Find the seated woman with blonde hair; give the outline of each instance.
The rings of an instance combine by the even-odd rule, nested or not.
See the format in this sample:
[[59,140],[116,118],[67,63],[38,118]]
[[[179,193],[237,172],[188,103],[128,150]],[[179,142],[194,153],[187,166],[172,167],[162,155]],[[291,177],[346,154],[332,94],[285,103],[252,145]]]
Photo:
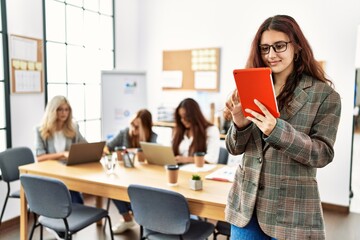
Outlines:
[[72,109],[68,100],[63,96],[58,95],[51,99],[46,106],[45,113],[42,120],[41,125],[36,128],[36,151],[37,161],[67,159],[70,147],[72,143],[78,143],[87,142],[80,132],[78,124],[74,120],[72,114]]
[[[78,124],[73,120],[72,109],[70,104],[66,97],[58,95],[52,98],[48,103],[40,126],[36,127],[36,153],[37,161],[68,159],[69,151],[71,144],[87,142],[80,132]],[[73,202],[83,204],[83,200],[80,192],[70,191]]]
[[[75,120],[73,118],[71,105],[70,104],[66,97],[58,95],[52,98],[48,103],[40,126],[36,127],[36,156],[38,162],[49,160],[59,160],[68,158],[70,146],[74,143],[83,143],[87,142],[80,132],[79,127]],[[81,193],[74,191],[70,191],[72,202],[82,204],[84,203]],[[61,239],[65,236],[65,232],[56,232],[52,231],[55,235],[57,239]]]

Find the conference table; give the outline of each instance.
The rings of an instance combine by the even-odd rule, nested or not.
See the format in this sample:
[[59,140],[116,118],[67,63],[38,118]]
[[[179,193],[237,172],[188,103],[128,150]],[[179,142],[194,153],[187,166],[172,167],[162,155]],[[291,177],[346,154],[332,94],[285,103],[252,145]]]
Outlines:
[[[136,163],[134,168],[125,168],[123,163],[118,164],[114,173],[110,174],[106,173],[100,162],[89,163],[72,166],[67,166],[62,163],[57,161],[50,160],[26,165],[19,167],[20,174],[32,174],[42,176],[57,178],[64,182],[69,189],[92,195],[97,196],[97,206],[101,207],[101,201],[102,197],[115,199],[129,201],[129,197],[127,193],[127,189],[130,184],[137,184],[175,191],[183,195],[188,201],[190,212],[195,215],[206,218],[217,220],[224,220],[224,212],[226,204],[227,196],[231,186],[230,182],[207,180],[204,177],[210,173],[222,167],[225,165],[218,165],[212,170],[205,172],[196,172],[203,178],[203,189],[198,191],[191,190],[189,186],[189,181],[194,172],[181,170],[179,172],[178,184],[170,187],[167,183],[165,167],[161,166],[144,163]],[[25,194],[21,186],[20,191],[20,240],[26,240],[28,232],[28,221],[27,202]]]

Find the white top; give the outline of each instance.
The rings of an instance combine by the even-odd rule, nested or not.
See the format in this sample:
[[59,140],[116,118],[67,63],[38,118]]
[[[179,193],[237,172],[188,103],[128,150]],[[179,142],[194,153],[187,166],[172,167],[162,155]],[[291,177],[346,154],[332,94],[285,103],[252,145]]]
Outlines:
[[[209,163],[217,163],[218,161],[220,150],[220,134],[219,129],[215,126],[211,126],[206,129],[206,134],[207,138],[206,141],[207,147],[207,151],[205,156],[205,160]],[[182,156],[189,156],[189,148],[193,140],[193,137],[188,138],[185,134],[184,137],[182,141],[179,146],[179,154]]]
[[62,152],[64,152],[66,148],[66,138],[63,132],[64,131],[56,131],[54,134],[54,146],[57,153]]

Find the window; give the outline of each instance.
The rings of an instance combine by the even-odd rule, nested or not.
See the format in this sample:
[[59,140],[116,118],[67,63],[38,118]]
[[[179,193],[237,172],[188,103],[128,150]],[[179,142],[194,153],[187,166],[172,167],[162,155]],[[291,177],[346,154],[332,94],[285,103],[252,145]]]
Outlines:
[[9,106],[10,108],[9,100],[10,96],[9,92],[10,88],[9,83],[8,52],[6,18],[6,13],[5,0],[0,0],[0,15],[1,13],[0,20],[0,40],[1,44],[0,51],[0,151],[2,151],[10,147],[11,147],[11,138],[10,119],[10,115]]
[[97,141],[101,139],[101,97],[100,92],[101,74],[101,70],[109,70],[114,68],[114,19],[113,8],[114,4],[113,0],[44,0],[45,30],[44,28],[46,73],[45,79],[46,83],[46,88],[45,88],[47,99],[51,99],[54,95],[63,95],[68,98],[73,109],[73,113],[74,117],[79,124],[81,132],[89,142]]

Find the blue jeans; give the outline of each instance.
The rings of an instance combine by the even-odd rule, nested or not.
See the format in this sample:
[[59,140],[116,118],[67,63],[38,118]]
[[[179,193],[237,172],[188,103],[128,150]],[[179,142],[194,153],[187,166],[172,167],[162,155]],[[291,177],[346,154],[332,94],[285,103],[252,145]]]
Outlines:
[[84,204],[83,198],[81,193],[80,192],[72,191],[70,189],[71,200],[72,198],[72,203],[75,203]]
[[113,202],[118,210],[120,214],[124,214],[127,213],[132,210],[131,207],[130,203],[128,202],[123,201],[119,200],[114,200],[113,198]]
[[254,213],[249,223],[244,227],[238,227],[234,225],[231,224],[231,235],[230,239],[233,240],[276,240],[276,239],[266,235],[261,229],[258,223],[258,221],[255,213]]

